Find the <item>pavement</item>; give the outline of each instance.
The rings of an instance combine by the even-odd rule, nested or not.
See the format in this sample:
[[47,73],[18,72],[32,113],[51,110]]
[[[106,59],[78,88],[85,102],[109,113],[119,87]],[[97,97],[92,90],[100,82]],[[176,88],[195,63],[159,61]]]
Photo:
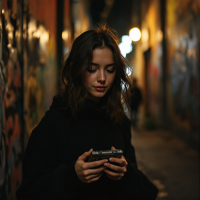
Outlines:
[[199,152],[189,147],[181,140],[174,135],[174,134],[167,131],[161,130],[148,131],[139,129],[134,129],[133,127],[131,128],[132,134],[132,143],[135,148],[138,167],[157,187],[159,190],[156,200],[199,200],[200,179],[199,172]]

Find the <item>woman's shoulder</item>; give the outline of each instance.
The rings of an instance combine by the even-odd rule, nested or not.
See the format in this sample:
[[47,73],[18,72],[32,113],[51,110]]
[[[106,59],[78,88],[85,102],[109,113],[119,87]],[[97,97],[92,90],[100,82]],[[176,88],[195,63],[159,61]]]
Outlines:
[[37,143],[37,144],[45,141],[46,144],[46,141],[58,141],[61,136],[62,135],[60,131],[62,129],[66,129],[66,125],[67,126],[69,121],[67,116],[58,109],[54,108],[55,109],[49,109],[45,114],[37,126],[33,129],[29,139],[30,140],[33,142]]
[[66,109],[66,107],[61,97],[57,96],[56,95],[53,99],[52,105],[51,105],[49,109],[45,114],[38,124],[35,129],[38,130],[42,130],[46,129],[47,130],[51,130],[56,129],[56,127],[60,126],[67,123],[69,121],[70,117],[70,113],[68,109]]
[[56,121],[61,119],[65,118],[65,119],[69,117],[71,113],[70,111],[71,110],[67,108],[67,101],[65,100],[64,99],[61,95],[57,95],[53,97],[53,100],[51,105],[48,111],[46,112],[44,117],[49,120],[54,120],[52,121],[56,120]]

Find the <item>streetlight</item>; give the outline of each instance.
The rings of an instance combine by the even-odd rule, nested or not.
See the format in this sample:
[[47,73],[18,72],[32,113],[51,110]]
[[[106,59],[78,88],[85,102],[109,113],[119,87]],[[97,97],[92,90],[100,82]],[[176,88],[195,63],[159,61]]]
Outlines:
[[131,39],[135,42],[140,40],[141,37],[141,33],[139,29],[137,28],[133,28],[129,31],[129,35]]

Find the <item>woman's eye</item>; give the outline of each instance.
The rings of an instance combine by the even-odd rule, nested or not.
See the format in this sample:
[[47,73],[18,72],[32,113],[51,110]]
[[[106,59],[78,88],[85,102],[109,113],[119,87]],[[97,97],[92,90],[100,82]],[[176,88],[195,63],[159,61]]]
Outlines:
[[112,73],[116,70],[107,70],[108,73]]
[[95,69],[96,70],[89,69],[86,70],[90,73],[93,73],[97,70]]

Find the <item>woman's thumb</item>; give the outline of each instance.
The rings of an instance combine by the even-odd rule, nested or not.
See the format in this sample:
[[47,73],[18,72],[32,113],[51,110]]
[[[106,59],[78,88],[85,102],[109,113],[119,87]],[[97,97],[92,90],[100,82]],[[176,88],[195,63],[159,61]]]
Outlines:
[[82,154],[79,158],[79,159],[84,161],[91,153],[93,150],[94,149],[90,149],[89,151]]

